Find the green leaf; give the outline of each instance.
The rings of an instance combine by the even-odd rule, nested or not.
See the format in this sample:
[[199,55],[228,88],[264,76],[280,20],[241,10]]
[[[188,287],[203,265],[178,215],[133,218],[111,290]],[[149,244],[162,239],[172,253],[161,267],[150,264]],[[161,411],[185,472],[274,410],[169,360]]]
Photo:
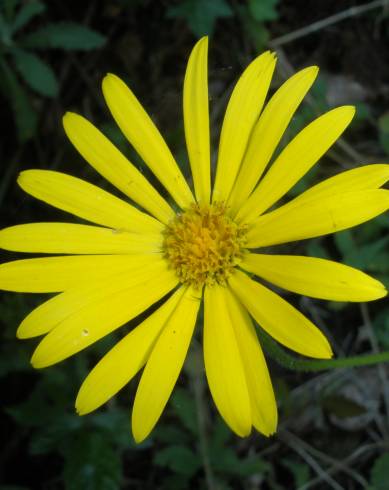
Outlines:
[[371,473],[371,483],[373,488],[370,490],[387,490],[388,486],[389,476],[389,453],[386,453],[377,458],[374,463]]
[[251,476],[255,474],[258,475],[267,473],[270,469],[270,465],[264,461],[258,456],[253,456],[243,460],[238,460],[238,463],[235,469],[234,473],[243,477]]
[[40,14],[46,10],[46,6],[38,1],[33,1],[23,5],[15,17],[11,25],[11,29],[13,33],[17,31],[23,27],[31,20],[36,16]]
[[298,462],[292,459],[283,459],[282,464],[290,470],[293,475],[294,479],[294,484],[295,482],[294,488],[299,488],[303,486],[303,485],[307,483],[310,477],[310,469],[307,464]]
[[0,86],[4,96],[10,101],[14,117],[14,121],[17,128],[19,141],[22,143],[33,137],[36,131],[37,123],[37,116],[31,104],[28,96],[24,89],[20,84],[14,74],[3,59],[0,59],[0,65],[2,73],[2,83]]
[[377,337],[378,342],[383,349],[389,349],[389,308],[385,308],[375,317],[374,322],[374,331]]
[[75,435],[70,443],[63,452],[65,458],[64,471],[63,476],[66,490],[119,490],[121,487],[122,473],[122,465],[120,456],[112,447],[109,440],[105,436],[95,432],[81,432]]
[[227,444],[231,436],[231,432],[230,430],[221,417],[218,416],[214,422],[212,426],[212,432],[209,444],[210,446],[210,450],[217,454],[217,452]]
[[59,413],[55,419],[53,418],[51,422],[40,427],[35,431],[34,436],[31,440],[29,448],[30,455],[36,455],[47,454],[52,451],[56,452],[58,449],[58,442],[61,441],[62,443],[67,439],[71,438],[75,432],[81,428],[84,422],[77,414]]
[[20,2],[20,0],[3,0],[0,3],[2,7],[5,16],[8,22],[12,19],[13,19],[15,10],[17,6]]
[[59,88],[55,74],[49,65],[44,62],[34,54],[18,49],[12,50],[15,65],[21,76],[28,85],[39,94],[50,97],[54,97],[57,95]]
[[348,230],[345,230],[338,233],[334,234],[333,238],[336,245],[338,249],[341,253],[344,258],[349,254],[354,252],[357,247],[354,241],[352,233]]
[[11,30],[10,26],[4,18],[1,12],[0,13],[0,43],[6,46],[10,46],[12,44],[11,37]]
[[165,444],[178,444],[176,445],[186,444],[190,442],[190,436],[187,431],[178,424],[172,425],[164,424],[158,424],[153,433],[153,439]]
[[279,0],[248,0],[248,5],[249,11],[254,19],[258,21],[268,21],[275,20],[279,17],[275,7]]
[[329,259],[330,257],[328,252],[326,248],[322,245],[318,239],[314,239],[309,242],[306,247],[307,251],[307,254],[316,257],[321,258],[325,258]]
[[115,441],[116,446],[126,448],[133,447],[137,448],[131,436],[130,418],[126,410],[110,408],[110,410],[105,412],[99,411],[89,416],[89,423],[101,432],[104,432],[107,438]]
[[389,270],[389,263],[387,255],[387,246],[389,242],[389,236],[387,236],[368,244],[351,249],[347,254],[344,254],[344,262],[349,265],[361,269],[380,272]]
[[190,431],[194,434],[198,434],[198,428],[196,408],[193,398],[189,394],[185,389],[181,388],[176,388],[174,393],[172,397],[172,404],[174,411],[181,421],[184,426]]
[[169,468],[174,472],[178,474],[187,476],[189,478],[195,474],[201,466],[200,458],[195,454],[188,447],[180,445],[172,445],[156,453],[154,460],[154,463],[160,466]]
[[389,112],[387,112],[378,119],[379,137],[380,142],[383,148],[388,155],[389,155]]
[[204,35],[211,35],[213,32],[215,23],[218,18],[227,17],[231,17],[233,13],[228,3],[224,0],[216,0],[212,1],[204,0],[184,0],[176,6],[172,6],[167,9],[167,18],[178,18],[186,20],[190,29],[196,36],[200,37]]
[[363,102],[358,102],[354,104],[356,110],[354,123],[357,122],[365,122],[371,115],[371,109],[368,104],[367,104]]
[[93,30],[82,25],[70,22],[60,22],[58,23],[50,23],[41,28],[29,35],[23,38],[23,45],[31,48],[42,49],[82,50],[86,51],[96,49],[102,47],[106,41],[105,37]]

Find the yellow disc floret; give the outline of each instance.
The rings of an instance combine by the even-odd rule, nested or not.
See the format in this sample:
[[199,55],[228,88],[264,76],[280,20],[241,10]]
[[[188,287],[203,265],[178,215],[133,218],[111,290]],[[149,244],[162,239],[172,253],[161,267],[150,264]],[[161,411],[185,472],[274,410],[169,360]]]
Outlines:
[[194,205],[179,215],[167,226],[164,243],[165,256],[176,272],[181,282],[191,284],[199,288],[204,284],[212,285],[216,283],[225,284],[234,267],[239,263],[244,253],[245,229],[234,222],[226,213],[226,205],[219,203],[209,205]]

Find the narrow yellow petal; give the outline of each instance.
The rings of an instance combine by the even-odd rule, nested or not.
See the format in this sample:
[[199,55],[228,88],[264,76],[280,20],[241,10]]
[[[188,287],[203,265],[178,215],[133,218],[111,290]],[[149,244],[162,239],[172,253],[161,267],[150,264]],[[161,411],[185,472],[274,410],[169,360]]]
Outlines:
[[352,120],[355,110],[352,106],[345,106],[334,109],[319,117],[301,131],[286,147],[272,165],[267,173],[247,200],[240,209],[236,217],[236,221],[250,222],[269,208],[291,189],[293,185],[301,179],[332,145],[340,136]]
[[11,226],[0,231],[0,248],[13,251],[34,253],[75,254],[116,254],[155,253],[161,250],[163,238],[161,234],[137,234],[118,229],[111,229],[94,226],[68,223],[34,223]]
[[256,332],[251,319],[246,310],[231,292],[227,289],[226,293],[228,300],[228,308],[231,321],[239,348],[242,361],[244,365],[246,380],[250,397],[252,418],[253,424],[258,431],[267,436],[272,434],[276,431],[277,425],[277,407],[274,392],[264,356],[258,340]]
[[97,224],[113,228],[119,228],[127,231],[139,233],[157,233],[163,231],[163,226],[160,222],[111,194],[87,182],[77,178],[60,172],[45,170],[29,170],[19,173],[18,183],[23,190],[34,197],[60,209],[79,217]]
[[313,199],[317,199],[353,191],[372,190],[380,187],[389,180],[389,164],[370,164],[345,171],[326,179],[310,188],[291,201],[290,204],[299,205],[303,202],[307,202]]
[[162,273],[165,277],[170,277],[166,270],[167,265],[162,258],[147,261],[139,259],[139,265],[135,266],[131,261],[127,264],[123,264],[123,268],[119,271],[113,271],[101,276],[91,283],[81,283],[43,303],[32,311],[21,323],[17,331],[17,337],[22,338],[27,338],[42,335],[52,330],[64,321],[84,308],[89,306],[93,307],[94,303],[100,302],[103,308],[103,302],[112,296],[124,291],[130,291],[126,299],[131,298],[131,288],[138,288],[147,295],[147,291],[144,291],[144,285],[147,281],[152,282],[153,277]]
[[208,204],[210,200],[211,185],[210,180],[210,142],[208,88],[207,59],[208,55],[208,38],[204,37],[197,42],[193,49],[188,62],[184,83],[183,98],[183,108],[184,116],[185,136],[187,147],[193,178],[196,197],[198,202],[204,204]]
[[83,117],[74,113],[68,112],[63,118],[63,125],[68,138],[78,151],[93,168],[108,181],[138,204],[145,209],[162,222],[166,224],[174,217],[174,212],[167,203],[142,174],[96,127]]
[[276,340],[292,350],[309,357],[318,358],[328,358],[332,357],[332,353],[330,345],[325,337],[316,326],[297,310],[278,295],[262,285],[252,280],[244,273],[237,271],[229,278],[229,285],[242,303],[262,328]]
[[248,143],[247,150],[228,202],[234,215],[242,204],[251,193],[269,162],[282,136],[295,112],[313,83],[318,73],[318,68],[314,66],[300,71],[287,80],[276,92],[267,104],[254,128]]
[[168,191],[181,208],[187,208],[194,200],[192,193],[163,138],[160,133],[135,96],[122,80],[112,74],[108,74],[103,81],[103,93],[108,106],[116,122],[126,137],[148,166]]
[[336,232],[360,224],[373,218],[389,209],[389,191],[381,190],[367,190],[322,196],[315,199],[303,200],[297,203],[291,202],[273,211],[261,216],[252,223],[252,227],[247,234],[247,247],[254,248],[310,238]]
[[221,132],[215,183],[212,197],[213,201],[226,201],[230,193],[240,167],[252,129],[262,109],[269,87],[276,63],[275,55],[267,51],[250,63],[238,81],[231,95],[226,111]]
[[59,324],[45,336],[36,349],[31,359],[32,365],[36,368],[41,368],[49,366],[67,358],[87,347],[140,314],[174,288],[177,283],[175,275],[170,271],[165,270],[148,277],[144,282],[126,287],[125,281],[119,281],[113,288],[110,284],[106,290],[100,285],[99,289],[94,289],[93,294],[88,294],[88,302],[83,298],[80,306],[71,313]]
[[[227,288],[217,285],[205,288],[204,299],[204,332],[203,336],[205,369],[209,387],[214,401],[220,414],[225,421],[236,434],[242,437],[249,435],[251,431],[252,420],[250,400],[245,371],[232,320],[229,314],[228,303],[229,298],[226,292]],[[240,324],[236,327],[241,328]]]
[[138,254],[134,255],[90,255],[50,257],[27,259],[12,261],[0,265],[0,289],[11,291],[37,293],[61,292],[67,289],[83,284],[90,284],[103,277],[119,273],[124,270],[142,267],[153,260],[157,260],[161,258],[160,254],[147,255]]
[[91,412],[106,402],[128,383],[145,364],[160,333],[166,322],[175,309],[185,289],[181,287],[167,301],[145,320],[128,334],[109,351],[92,370],[82,384],[76,399],[76,410],[81,415]]
[[303,295],[335,301],[353,301],[360,302],[369,301],[384,297],[387,293],[384,285],[363,272],[351,267],[325,259],[300,256],[276,255],[248,254],[242,262],[241,267],[247,271],[253,273],[278,286]]
[[143,441],[150,433],[159,419],[175,385],[185,359],[196,321],[201,299],[196,291],[188,287],[173,313],[168,320],[157,341],[151,353],[144,370],[136,393],[132,415],[132,428],[134,439],[138,442]]

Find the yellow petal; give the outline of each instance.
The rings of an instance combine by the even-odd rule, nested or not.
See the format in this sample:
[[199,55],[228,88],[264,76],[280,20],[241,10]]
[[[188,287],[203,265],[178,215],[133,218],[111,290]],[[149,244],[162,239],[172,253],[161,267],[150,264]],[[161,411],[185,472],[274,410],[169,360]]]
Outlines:
[[252,129],[262,109],[269,87],[276,63],[275,54],[267,51],[250,63],[238,81],[231,95],[226,111],[221,132],[215,183],[213,193],[213,201],[226,201],[230,193],[240,167]]
[[250,194],[264,171],[292,117],[317,76],[318,68],[314,66],[300,71],[287,80],[276,92],[266,106],[252,132],[240,171],[236,180],[230,197],[229,202],[233,215],[237,212],[242,204]]
[[116,230],[88,225],[65,223],[33,223],[9,227],[0,231],[0,248],[19,252],[69,254],[114,254],[157,253],[161,248],[163,238],[161,234],[136,234],[117,229]]
[[91,283],[105,276],[113,275],[125,270],[142,267],[151,261],[162,257],[157,254],[149,255],[135,254],[137,255],[90,255],[50,257],[26,259],[9,262],[0,265],[0,289],[11,291],[37,293],[60,292],[78,285]]
[[153,278],[162,273],[164,277],[170,277],[166,270],[166,262],[160,258],[148,261],[140,260],[136,267],[133,263],[123,264],[123,268],[119,271],[111,271],[90,283],[81,283],[43,303],[32,311],[21,323],[17,332],[18,338],[26,338],[41,335],[50,331],[67,319],[84,308],[90,306],[99,301],[101,303],[111,296],[123,291],[130,291],[128,298],[131,298],[131,292],[135,287],[142,291],[148,282],[153,282]]
[[112,397],[130,381],[140,369],[144,366],[159,335],[166,322],[175,309],[185,289],[179,288],[167,301],[145,320],[128,334],[109,351],[92,370],[82,384],[76,399],[76,410],[81,415],[91,412],[103,404]]
[[276,431],[277,423],[277,406],[271,381],[264,356],[258,340],[256,332],[251,319],[246,310],[231,292],[227,289],[226,293],[228,300],[228,308],[231,321],[235,334],[245,371],[246,381],[250,397],[252,418],[254,427],[263,434],[267,436],[272,434]]
[[318,118],[302,130],[286,147],[272,165],[257,187],[238,212],[235,220],[250,222],[269,208],[298,182],[334,143],[350,123],[355,112],[354,108],[350,106],[343,106],[330,111]]
[[252,280],[244,273],[238,271],[229,278],[229,285],[242,303],[262,328],[275,339],[287,347],[299,353],[310,357],[319,358],[328,358],[332,357],[332,353],[331,348],[327,340],[316,326],[297,310],[278,295],[260,284]]
[[167,203],[142,174],[96,127],[83,117],[74,113],[67,112],[63,118],[63,123],[66,134],[71,142],[88,163],[108,181],[142,207],[148,211],[162,222],[166,224],[174,217],[174,212]]
[[[226,293],[226,288],[218,285],[205,288],[204,301],[204,332],[203,336],[205,369],[209,387],[214,401],[220,414],[225,421],[236,434],[242,437],[249,435],[251,431],[252,420],[250,400],[244,367],[238,345],[237,339],[228,309],[228,297]],[[242,328],[241,321],[236,328]]]
[[323,181],[310,188],[291,201],[289,205],[299,205],[303,202],[335,195],[353,191],[372,190],[380,187],[389,180],[389,164],[370,164],[342,172]]
[[143,282],[126,288],[124,280],[119,290],[120,281],[113,287],[109,284],[106,291],[101,285],[91,293],[86,295],[89,301],[82,299],[82,305],[77,309],[73,308],[73,312],[44,337],[33,354],[31,361],[34,368],[42,368],[56,363],[69,357],[85,348],[124,324],[148,308],[175,287],[177,280],[171,271],[160,271],[155,275],[150,276]]
[[194,201],[193,196],[184,178],[171,153],[160,133],[135,96],[122,80],[112,74],[108,74],[103,81],[103,93],[108,106],[116,122],[126,137],[148,166],[172,196],[180,207],[186,208]]
[[193,49],[188,62],[184,83],[183,98],[184,123],[185,129],[185,136],[187,147],[193,178],[196,197],[198,202],[205,204],[209,203],[210,199],[210,142],[208,90],[207,58],[208,52],[208,38],[204,37],[197,42]]
[[157,422],[170,396],[178,377],[185,359],[193,332],[200,304],[200,298],[197,292],[188,287],[173,313],[167,322],[158,339],[151,353],[144,370],[136,393],[132,415],[132,428],[134,439],[138,442],[143,441],[149,434]]
[[28,170],[21,173],[18,178],[18,183],[23,190],[34,197],[60,209],[79,217],[97,224],[113,228],[119,228],[127,231],[139,233],[157,233],[163,231],[163,225],[158,221],[111,194],[85,181],[60,172],[45,170]]
[[279,208],[260,217],[254,221],[247,235],[248,242],[247,247],[254,248],[310,238],[336,232],[351,227],[369,220],[389,209],[389,191],[381,190],[368,190],[323,196],[315,199],[303,200],[295,204],[291,202]]
[[247,271],[253,273],[278,286],[303,295],[335,301],[354,301],[358,302],[369,301],[384,297],[387,293],[383,284],[357,269],[325,259],[300,256],[276,255],[250,254],[244,257],[240,266]]

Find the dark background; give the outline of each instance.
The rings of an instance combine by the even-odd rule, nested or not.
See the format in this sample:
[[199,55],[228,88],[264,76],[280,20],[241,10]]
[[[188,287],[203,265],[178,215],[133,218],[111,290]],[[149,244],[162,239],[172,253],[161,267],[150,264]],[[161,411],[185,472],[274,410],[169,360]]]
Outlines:
[[[360,164],[386,162],[389,154],[389,5],[351,0],[252,0],[248,1],[216,0],[143,1],[139,0],[42,1],[0,0],[0,160],[1,170],[0,193],[2,226],[37,221],[69,219],[66,215],[25,196],[15,183],[18,172],[27,168],[57,169],[105,186],[99,176],[79,157],[66,139],[60,120],[67,109],[84,114],[107,133],[125,153],[141,166],[109,116],[99,86],[107,71],[125,78],[154,119],[183,167],[187,171],[181,112],[181,91],[186,62],[193,45],[201,35],[210,34],[209,84],[213,146],[216,150],[218,133],[230,90],[242,70],[261,50],[276,49],[279,61],[272,91],[295,70],[314,64],[321,67],[319,78],[292,123],[284,142],[320,113],[336,105],[356,104],[358,114],[342,139],[293,192],[301,190],[313,182]],[[193,367],[200,359],[197,341],[170,403],[151,437],[139,447],[133,443],[128,421],[136,380],[98,412],[81,418],[73,412],[74,397],[88,370],[123,333],[112,336],[62,364],[36,373],[28,363],[37,340],[17,341],[14,336],[18,323],[45,296],[3,293],[0,305],[1,336],[0,363],[1,420],[0,490],[53,489],[129,490],[221,489],[388,489],[389,476],[389,386],[387,365],[304,373],[289,371],[268,359],[280,412],[279,432],[269,440],[256,433],[246,439],[238,439],[225,427],[216,412],[202,376],[193,375]],[[324,302],[285,293],[287,298],[325,330],[338,357],[389,350],[389,308],[386,300],[365,305]],[[339,260],[367,271],[389,285],[388,217],[381,217],[354,230],[294,245],[291,251]],[[199,437],[198,414],[205,419],[205,439]],[[331,16],[345,11],[341,22]],[[4,262],[16,254],[3,253]]]

